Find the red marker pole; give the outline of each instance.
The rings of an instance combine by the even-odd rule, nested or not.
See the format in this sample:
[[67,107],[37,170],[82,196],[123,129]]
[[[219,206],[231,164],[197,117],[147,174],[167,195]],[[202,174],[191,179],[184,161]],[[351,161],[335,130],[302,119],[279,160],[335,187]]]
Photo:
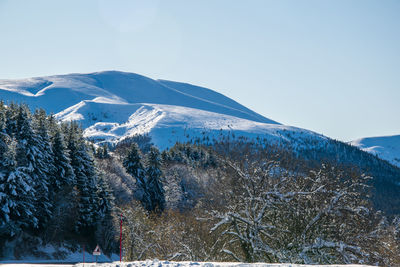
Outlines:
[[120,227],[120,262],[122,262],[122,214],[121,212]]

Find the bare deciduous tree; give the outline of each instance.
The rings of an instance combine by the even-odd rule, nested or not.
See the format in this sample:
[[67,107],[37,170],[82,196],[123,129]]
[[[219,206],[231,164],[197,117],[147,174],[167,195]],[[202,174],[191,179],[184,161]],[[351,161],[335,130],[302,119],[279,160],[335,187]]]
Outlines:
[[232,193],[233,203],[223,211],[215,211],[214,215],[218,220],[211,230],[221,235],[222,251],[236,260],[250,262],[261,261],[303,263],[359,263],[379,261],[368,249],[366,238],[369,234],[375,230],[376,218],[372,212],[366,196],[368,190],[367,181],[371,178],[353,171],[344,172],[332,167],[323,165],[319,171],[311,171],[303,175],[299,174],[295,175],[279,167],[278,163],[273,161],[265,162],[246,160],[238,164],[227,160],[226,164],[236,179],[236,188]]

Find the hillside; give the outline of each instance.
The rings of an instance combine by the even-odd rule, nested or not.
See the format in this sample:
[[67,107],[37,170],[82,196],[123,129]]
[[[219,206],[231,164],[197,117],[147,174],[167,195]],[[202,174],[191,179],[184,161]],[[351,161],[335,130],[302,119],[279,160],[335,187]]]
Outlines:
[[55,115],[61,121],[69,121],[74,120],[80,122],[85,129],[84,133],[85,137],[99,143],[105,141],[116,143],[121,140],[130,136],[148,134],[152,137],[152,141],[161,149],[172,146],[177,142],[184,142],[189,141],[194,138],[200,138],[206,136],[210,138],[218,139],[220,135],[233,134],[239,136],[245,136],[251,138],[261,137],[266,138],[272,142],[278,143],[282,140],[290,141],[285,135],[286,132],[291,132],[297,139],[312,138],[318,139],[321,142],[326,140],[327,138],[313,132],[298,128],[276,124],[270,124],[258,122],[229,115],[186,107],[169,105],[153,104],[120,104],[118,105],[93,101],[84,101]]
[[395,135],[391,136],[385,136],[375,137],[361,138],[350,142],[350,144],[356,146],[365,151],[373,154],[399,167],[400,167],[400,135]]

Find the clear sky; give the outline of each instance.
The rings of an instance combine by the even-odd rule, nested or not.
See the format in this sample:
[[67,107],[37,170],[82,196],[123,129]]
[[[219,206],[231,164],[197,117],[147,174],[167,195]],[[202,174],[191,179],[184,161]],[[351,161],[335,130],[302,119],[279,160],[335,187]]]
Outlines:
[[400,0],[245,0],[192,0],[164,0],[160,1],[146,0],[56,0],[0,0],[0,78],[18,78],[77,72],[89,72],[105,70],[119,70],[138,73],[149,77],[187,82],[216,90],[267,117],[282,123],[312,130],[345,141],[361,137],[400,134]]

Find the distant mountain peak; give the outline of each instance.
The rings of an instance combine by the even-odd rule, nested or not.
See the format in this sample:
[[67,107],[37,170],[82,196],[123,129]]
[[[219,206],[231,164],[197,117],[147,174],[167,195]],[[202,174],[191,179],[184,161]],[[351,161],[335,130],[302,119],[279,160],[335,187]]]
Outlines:
[[78,73],[13,80],[0,80],[0,97],[6,102],[10,101],[27,103],[31,108],[43,108],[49,113],[54,113],[57,118],[62,121],[78,120],[85,129],[85,136],[97,142],[118,142],[127,137],[137,134],[149,134],[158,146],[163,147],[172,145],[177,141],[186,141],[191,138],[200,136],[206,133],[217,138],[222,133],[233,133],[253,138],[260,136],[277,142],[286,138],[288,132],[292,133],[292,139],[300,138],[314,138],[325,140],[326,138],[307,130],[282,125],[251,110],[231,99],[210,89],[190,84],[164,80],[155,80],[138,74],[118,71],[104,71],[84,74]]
[[[83,100],[93,100],[99,97],[109,99],[113,102],[128,103],[132,104],[139,103],[145,103],[175,105],[204,110],[261,122],[279,124],[250,110],[231,99],[209,89],[188,84],[163,80],[155,80],[138,74],[118,71],[103,71],[94,73],[82,74],[78,73],[14,80],[0,80],[0,88],[1,92],[0,97],[7,99],[23,100],[36,106],[40,105],[47,109],[48,112],[58,113],[66,108],[76,104]],[[58,99],[69,100],[63,105]],[[59,102],[59,106],[54,103],[49,107],[48,102],[55,102]],[[31,97],[37,97],[38,99],[28,99]],[[68,92],[70,96],[66,99]],[[61,98],[55,99],[60,96]]]

